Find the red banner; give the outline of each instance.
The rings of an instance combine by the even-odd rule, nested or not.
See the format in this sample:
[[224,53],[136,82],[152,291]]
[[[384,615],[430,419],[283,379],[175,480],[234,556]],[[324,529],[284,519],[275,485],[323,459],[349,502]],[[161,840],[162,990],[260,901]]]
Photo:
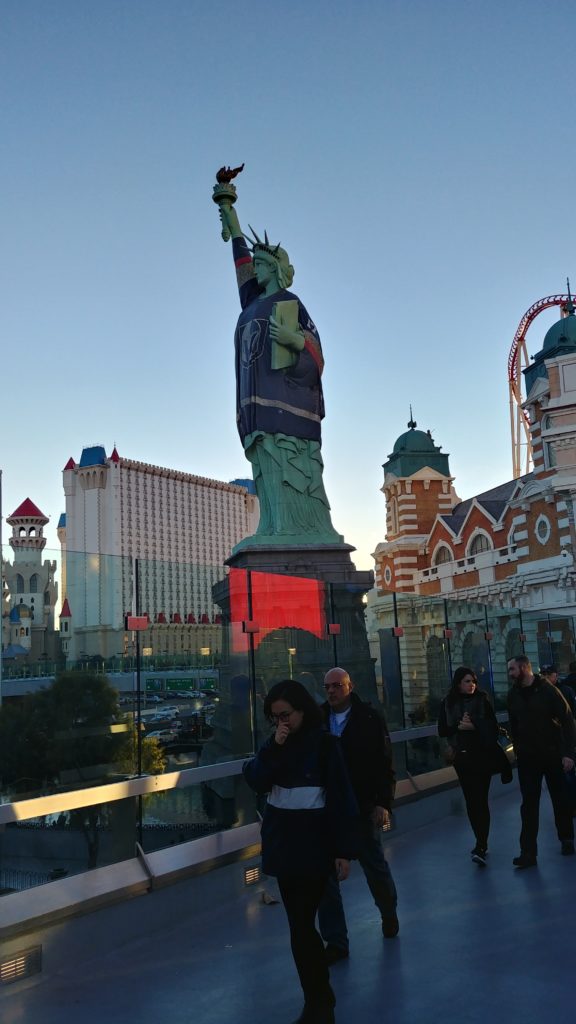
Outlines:
[[286,628],[302,629],[322,639],[326,639],[325,586],[322,581],[301,577],[251,571],[252,611],[249,615],[248,598],[248,569],[231,569],[228,578],[229,583],[232,639],[232,650],[238,653],[249,649],[249,633],[245,632],[243,624],[249,622],[251,627],[249,632],[253,635],[256,649],[270,632]]

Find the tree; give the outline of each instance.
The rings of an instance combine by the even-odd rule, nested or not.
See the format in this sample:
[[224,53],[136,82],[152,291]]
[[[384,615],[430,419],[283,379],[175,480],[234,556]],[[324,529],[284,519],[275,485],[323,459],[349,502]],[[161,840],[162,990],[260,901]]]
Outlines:
[[[134,724],[122,719],[119,712],[117,691],[112,687],[105,676],[75,671],[61,673],[50,687],[0,708],[0,784],[3,790],[15,796],[30,791],[53,791],[56,787],[69,788],[71,784],[103,783],[111,773],[134,774],[136,765],[136,736]],[[71,811],[69,820],[83,831],[88,848],[90,868],[97,865],[100,831],[107,813],[101,805]],[[165,759],[156,741],[143,739],[143,770],[158,773],[164,770]]]

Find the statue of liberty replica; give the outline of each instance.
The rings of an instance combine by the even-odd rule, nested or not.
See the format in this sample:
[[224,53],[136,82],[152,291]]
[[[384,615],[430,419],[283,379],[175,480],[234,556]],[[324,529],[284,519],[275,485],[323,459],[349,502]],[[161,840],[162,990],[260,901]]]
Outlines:
[[[272,684],[288,676],[301,680],[318,700],[323,699],[323,675],[338,662],[352,673],[360,696],[375,696],[375,678],[367,641],[362,597],[374,583],[371,571],[356,571],[349,554],[354,550],[333,527],[323,480],[321,429],[324,412],[322,377],[324,362],[319,334],[310,314],[291,288],[295,272],[286,251],[264,231],[262,239],[251,227],[249,236],[242,231],[235,207],[237,192],[232,181],[243,168],[220,168],[212,198],[218,204],[224,242],[231,241],[241,308],[234,336],[237,429],[247,458],[250,462],[261,514],[256,533],[237,544],[226,562],[232,571],[213,587],[214,599],[222,609],[225,626],[220,677],[222,700],[214,720],[215,734],[202,755],[201,764],[220,757],[245,755],[262,735],[261,701]],[[234,788],[231,782],[212,782],[210,789],[225,818],[232,819],[239,809],[234,800],[225,811],[226,797]]]
[[243,233],[234,205],[236,190],[230,180],[240,171],[223,168],[218,173],[213,198],[218,203],[224,240],[231,238],[241,309],[235,333],[236,407],[237,426],[246,456],[250,462],[260,507],[260,520],[256,535],[245,540],[241,545],[342,545],[343,539],[332,526],[329,505],[322,478],[321,423],[324,416],[324,403],[321,379],[324,363],[319,334],[302,301],[290,290],[295,272],[284,249],[270,242],[266,232],[262,241],[251,228],[251,239]]

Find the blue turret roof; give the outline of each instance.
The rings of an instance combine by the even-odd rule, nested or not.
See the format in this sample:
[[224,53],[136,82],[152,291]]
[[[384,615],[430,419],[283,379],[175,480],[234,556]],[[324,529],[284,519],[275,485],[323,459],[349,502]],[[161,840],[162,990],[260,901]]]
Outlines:
[[233,485],[244,487],[251,494],[256,494],[256,490],[254,480],[247,478],[241,478],[230,481]]
[[106,464],[106,453],[104,447],[99,445],[94,446],[83,449],[79,465],[81,469],[89,466],[102,465]]

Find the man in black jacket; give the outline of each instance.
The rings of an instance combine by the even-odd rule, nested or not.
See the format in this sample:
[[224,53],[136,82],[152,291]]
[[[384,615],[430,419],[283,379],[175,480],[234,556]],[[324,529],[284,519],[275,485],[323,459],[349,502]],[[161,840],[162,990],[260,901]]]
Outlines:
[[576,711],[576,696],[572,687],[565,682],[560,680],[556,669],[554,665],[547,665],[540,668],[540,675],[553,685],[557,687],[567,702],[574,717]]
[[520,855],[513,860],[514,866],[521,869],[535,866],[537,862],[537,839],[539,823],[539,809],[542,781],[545,777],[553,806],[556,828],[563,855],[573,855],[575,851],[572,812],[563,775],[573,768],[576,743],[576,730],[573,716],[566,701],[557,688],[539,675],[534,675],[528,657],[521,655],[508,661],[508,673],[514,684],[508,694],[508,706],[511,733],[517,760],[519,781],[522,795],[521,816]]
[[[395,779],[392,764],[390,740],[385,720],[377,710],[353,693],[353,684],[347,672],[339,667],[327,672],[324,682],[327,698],[322,708],[326,728],[333,734],[340,737],[345,762],[360,811],[360,850],[358,858],[377,907],[381,912],[383,936],[391,938],[398,934],[399,924],[396,911],[397,895],[391,872],[384,855],[382,827],[388,823],[394,793]],[[326,943],[326,955],[329,965],[349,956],[349,948],[347,926],[338,882],[335,876],[330,879],[319,909],[319,921],[320,931]]]

